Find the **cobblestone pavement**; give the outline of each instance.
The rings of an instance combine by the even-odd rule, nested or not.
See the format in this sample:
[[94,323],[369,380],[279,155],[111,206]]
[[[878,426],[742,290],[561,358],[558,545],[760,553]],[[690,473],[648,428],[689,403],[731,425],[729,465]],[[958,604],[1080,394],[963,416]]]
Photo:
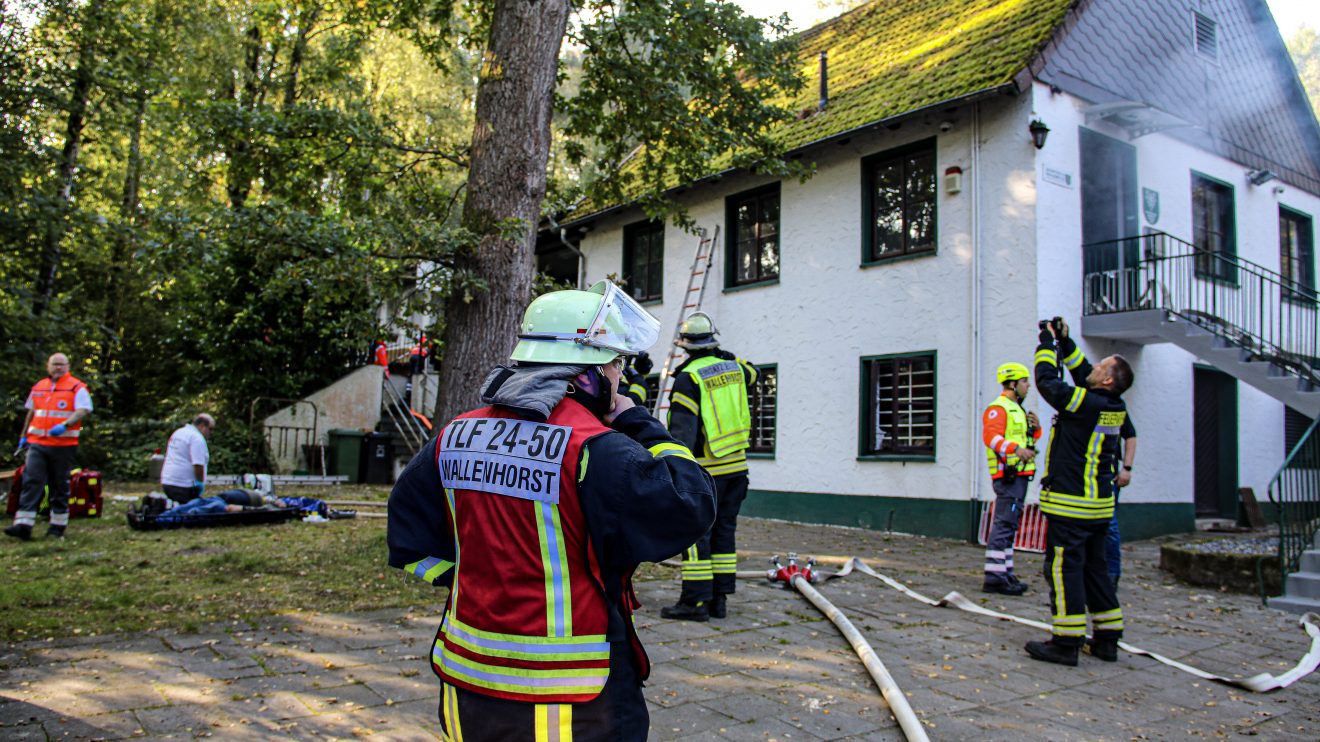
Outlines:
[[[395,609],[344,615],[306,614],[272,617],[259,627],[216,625],[188,635],[166,632],[11,644],[0,651],[0,739],[320,739],[435,740],[437,685],[424,659],[438,619],[439,604],[409,611]],[[1141,657],[1123,654],[1115,664],[1084,657],[1077,669],[1031,662],[1021,645],[1043,633],[1029,627],[919,603],[861,574],[818,586],[867,636],[934,740],[1101,740],[1257,736],[1267,739],[1320,740],[1320,673],[1277,692],[1256,694],[1205,681]],[[646,570],[659,578],[640,582],[638,626],[656,667],[647,688],[654,740],[899,740],[903,737],[864,668],[832,625],[799,595],[755,580],[742,580],[725,620],[703,624],[663,621],[658,614],[679,592],[666,567]],[[1125,576],[1120,590],[1128,623],[1127,641],[1221,675],[1244,676],[1290,669],[1310,645],[1292,616],[1262,608],[1256,598],[1186,587],[1157,570],[1158,544],[1142,542],[1125,546]],[[934,599],[954,590],[999,610],[1048,621],[1038,555],[1018,553],[1018,572],[1034,589],[1021,599],[980,594],[981,549],[969,544],[856,530],[745,519],[740,530],[740,569],[766,569],[770,553],[815,554],[827,569],[852,555]]]

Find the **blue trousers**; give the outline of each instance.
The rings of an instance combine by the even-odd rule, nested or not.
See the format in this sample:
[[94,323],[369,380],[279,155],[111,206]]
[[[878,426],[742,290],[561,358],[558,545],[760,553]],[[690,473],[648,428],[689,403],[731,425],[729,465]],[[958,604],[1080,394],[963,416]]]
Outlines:
[[1118,505],[1120,488],[1114,485],[1114,499],[1115,511],[1105,535],[1105,556],[1108,574],[1111,579],[1116,581],[1121,575],[1121,539],[1118,520]]

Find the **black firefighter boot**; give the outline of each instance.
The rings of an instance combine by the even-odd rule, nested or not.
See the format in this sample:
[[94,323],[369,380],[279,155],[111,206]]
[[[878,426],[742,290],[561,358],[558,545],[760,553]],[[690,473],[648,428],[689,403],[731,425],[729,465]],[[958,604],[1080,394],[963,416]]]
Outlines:
[[51,524],[46,533],[46,538],[53,539],[63,539],[65,535],[66,526]]
[[705,622],[709,620],[710,616],[707,602],[702,602],[694,604],[679,600],[675,605],[662,608],[661,613],[662,617],[669,619]]
[[1086,640],[1084,651],[1094,657],[1103,661],[1110,662],[1116,662],[1118,657],[1118,639],[1110,637],[1098,636]]
[[1033,641],[1026,643],[1025,648],[1028,654],[1034,659],[1042,661],[1074,667],[1078,665],[1079,648],[1075,646],[1067,646],[1059,644],[1052,640],[1043,642]]
[[722,619],[727,616],[727,595],[716,593],[708,606],[708,613],[711,618]]
[[24,541],[30,540],[32,535],[32,526],[28,524],[22,524],[16,523],[4,529],[4,534],[11,537],[17,538]]

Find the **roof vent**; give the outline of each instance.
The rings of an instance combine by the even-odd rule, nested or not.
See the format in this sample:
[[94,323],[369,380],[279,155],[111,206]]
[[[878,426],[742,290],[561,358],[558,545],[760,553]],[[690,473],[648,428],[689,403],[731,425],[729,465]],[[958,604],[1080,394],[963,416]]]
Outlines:
[[1201,13],[1193,11],[1194,21],[1195,46],[1198,54],[1207,59],[1213,61],[1218,61],[1218,49],[1217,24],[1215,20]]

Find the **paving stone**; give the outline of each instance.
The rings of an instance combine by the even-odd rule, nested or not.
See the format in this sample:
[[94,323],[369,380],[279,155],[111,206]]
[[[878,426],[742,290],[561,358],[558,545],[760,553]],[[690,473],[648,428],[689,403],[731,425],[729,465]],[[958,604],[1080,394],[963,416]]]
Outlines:
[[357,669],[351,674],[351,678],[362,683],[386,700],[396,703],[438,697],[440,684],[429,668],[415,670],[409,667],[402,667],[397,663],[389,666]]
[[155,735],[184,732],[195,735],[199,733],[209,732],[229,721],[229,715],[215,706],[187,705],[179,705],[149,709],[137,710],[136,715],[145,731],[150,735]]
[[310,707],[315,713],[340,712],[354,708],[384,706],[385,699],[366,685],[353,683],[338,686],[305,691],[298,694],[300,699]]
[[49,737],[45,728],[39,721],[16,726],[8,726],[0,728],[6,742],[48,742]]
[[125,739],[142,736],[146,732],[132,711],[121,711],[81,719],[62,717],[45,721],[42,725],[51,740],[70,739],[86,740],[90,739],[103,740]]
[[675,740],[737,723],[737,720],[697,703],[688,703],[670,708],[652,709],[650,721],[651,735],[656,739]]
[[[141,724],[146,739],[326,739],[365,735],[384,740],[436,740],[438,687],[425,662],[443,604],[355,614],[288,613],[255,623],[216,622],[195,633],[166,632],[17,642],[0,648],[0,739],[45,739],[47,725],[63,733],[99,728],[107,735],[131,735]],[[897,680],[933,739],[1180,739],[1192,736],[1250,735],[1273,739],[1320,739],[1320,676],[1310,676],[1283,690],[1262,696],[1201,680],[1146,658],[1124,653],[1116,664],[1085,658],[1077,669],[1034,663],[1021,649],[1026,640],[1044,637],[1039,629],[912,601],[864,574],[818,585],[818,589],[849,615]],[[727,619],[702,624],[663,620],[658,613],[677,598],[679,581],[667,578],[637,584],[645,607],[636,623],[655,664],[645,691],[653,722],[650,739],[898,740],[903,737],[874,683],[834,627],[797,594],[753,580],[741,583]],[[1157,570],[1158,543],[1140,542],[1125,547],[1124,604],[1128,641],[1213,671],[1243,675],[1290,669],[1310,645],[1293,617],[1260,608],[1256,598],[1185,587]],[[858,530],[745,519],[740,535],[743,569],[762,569],[769,554],[788,550],[837,557],[859,554],[875,567],[935,599],[956,590],[982,605],[1042,621],[1049,617],[1044,589],[1019,599],[979,594],[983,549],[967,544]],[[1040,555],[1018,554],[1018,573],[1040,587]]]

